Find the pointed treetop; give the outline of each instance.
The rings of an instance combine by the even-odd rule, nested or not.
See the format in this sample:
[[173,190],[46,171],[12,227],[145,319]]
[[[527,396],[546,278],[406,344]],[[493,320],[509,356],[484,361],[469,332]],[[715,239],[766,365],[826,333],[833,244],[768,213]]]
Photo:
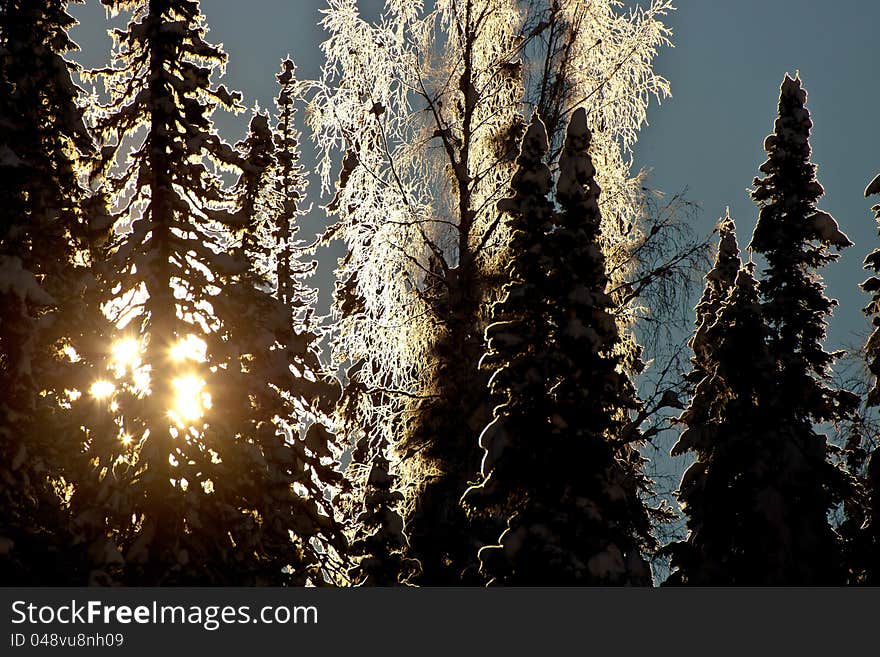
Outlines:
[[592,135],[587,123],[586,111],[579,107],[573,114],[569,123],[563,148],[559,161],[559,177],[557,183],[557,197],[561,205],[570,206],[585,203],[592,197],[595,214],[595,218],[598,222],[598,199],[600,190],[595,180],[596,171],[589,154]]
[[[809,134],[813,125],[806,106],[807,95],[798,76],[793,80],[787,73],[780,88],[780,95],[778,105],[778,116],[774,123],[774,132],[765,138],[764,149],[771,157],[758,168],[762,173],[769,174],[773,171],[772,157],[777,154],[780,158],[787,159],[799,150],[804,151],[804,156],[808,158],[810,154]],[[825,192],[817,182],[813,197],[817,198]]]
[[257,104],[254,109],[254,113],[250,122],[249,129],[251,132],[259,134],[270,133],[269,118],[268,114],[262,111]]
[[805,104],[807,97],[799,78],[792,79],[787,74],[781,86],[778,110],[773,133],[766,137],[763,145],[769,158],[758,168],[766,177],[754,179],[755,188],[751,195],[761,208],[750,246],[755,251],[765,253],[781,249],[786,250],[805,241],[815,241],[838,250],[852,246],[852,242],[839,228],[837,221],[829,213],[816,209],[816,203],[825,191],[816,178],[816,165],[810,161],[811,151],[809,139],[813,124]]
[[736,234],[736,226],[727,208],[724,218],[720,219],[716,229],[720,236],[715,265],[706,277],[707,280],[728,287],[733,285],[741,264],[740,254]]
[[290,83],[295,79],[296,69],[295,64],[289,55],[281,61],[281,72],[276,75],[279,84],[286,85]]
[[[532,120],[523,138],[521,152],[517,162],[528,163],[543,161],[549,150],[548,138],[546,128],[540,116],[535,112],[533,115]],[[549,193],[549,181],[546,188]]]
[[591,138],[591,134],[588,126],[586,110],[582,106],[574,111],[569,122],[567,130],[567,137],[571,139],[581,138],[585,139],[587,147]]
[[740,268],[737,273],[734,285],[741,294],[747,298],[753,298],[757,303],[757,282],[753,274],[754,265],[750,265]]
[[781,86],[781,97],[786,98],[792,98],[802,105],[806,103],[807,96],[806,92],[802,87],[802,83],[799,76],[799,72],[796,72],[793,79],[787,72]]
[[545,161],[549,148],[547,132],[544,124],[539,115],[535,111],[531,122],[522,140],[520,155],[516,158],[517,170],[513,177],[511,186],[514,191],[514,197],[499,200],[497,206],[500,211],[515,212],[519,209],[522,202],[535,196],[545,196],[551,191],[552,181],[552,174]]
[[691,359],[696,369],[688,375],[688,380],[697,383],[713,369],[714,351],[717,346],[713,340],[708,337],[712,325],[718,320],[724,304],[728,299],[735,284],[735,280],[742,264],[736,237],[736,226],[728,211],[720,220],[716,228],[719,234],[719,242],[714,265],[705,277],[706,285],[703,293],[695,309],[695,322],[697,329],[690,342],[695,356]]

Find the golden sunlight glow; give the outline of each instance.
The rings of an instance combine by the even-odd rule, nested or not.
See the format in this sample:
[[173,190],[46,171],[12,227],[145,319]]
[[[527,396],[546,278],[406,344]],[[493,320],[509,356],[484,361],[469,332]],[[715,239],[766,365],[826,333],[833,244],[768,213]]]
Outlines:
[[133,438],[130,434],[126,433],[127,434],[123,434],[121,438],[121,442],[125,445],[129,445],[132,441]]
[[92,384],[89,390],[89,394],[96,399],[103,399],[110,396],[115,390],[114,384],[105,380],[98,380]]
[[204,362],[206,359],[206,344],[202,339],[192,334],[188,334],[174,345],[171,349],[171,356],[173,360],[178,361],[193,360],[191,361]]
[[133,372],[133,379],[134,389],[140,394],[149,390],[151,381],[150,374],[150,367],[141,367]]
[[130,369],[133,370],[139,366],[141,362],[140,343],[135,338],[124,338],[115,342],[111,348],[112,362],[117,375],[120,376]]
[[174,406],[169,413],[170,417],[180,425],[197,420],[203,416],[205,410],[211,408],[211,395],[204,391],[205,381],[196,375],[186,375],[174,379],[172,383],[175,393]]

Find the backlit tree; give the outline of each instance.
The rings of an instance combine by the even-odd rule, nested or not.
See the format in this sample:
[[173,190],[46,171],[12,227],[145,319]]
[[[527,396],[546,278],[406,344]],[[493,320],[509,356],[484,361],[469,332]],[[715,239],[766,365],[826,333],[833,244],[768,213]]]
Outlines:
[[[490,417],[485,375],[477,367],[490,306],[505,280],[507,229],[495,205],[507,190],[524,125],[522,104],[541,105],[533,91],[541,82],[526,78],[524,71],[543,70],[549,85],[555,85],[558,53],[541,62],[550,24],[570,35],[576,58],[566,60],[566,86],[554,86],[561,126],[576,107],[584,106],[603,149],[604,175],[623,187],[605,198],[604,250],[618,265],[609,268],[615,281],[633,274],[627,260],[640,242],[638,224],[644,207],[640,184],[631,180],[628,156],[650,95],[666,95],[666,82],[651,72],[651,60],[668,35],[659,18],[669,6],[662,1],[626,16],[616,2],[603,0],[575,21],[573,10],[513,0],[444,0],[427,8],[416,2],[389,2],[378,24],[362,18],[355,0],[332,0],[326,12],[325,73],[312,100],[310,119],[323,158],[323,183],[329,188],[333,154],[342,155],[342,171],[330,209],[338,219],[324,239],[344,239],[348,251],[337,271],[346,311],[336,308],[340,320],[333,343],[337,362],[367,363],[361,370],[364,388],[372,394],[358,407],[363,417],[348,429],[353,440],[368,425],[376,426],[396,447],[407,500],[407,524],[414,554],[423,564],[423,583],[461,583],[462,573],[477,571],[471,542],[491,539],[477,536],[456,502],[478,470],[479,450],[473,439]],[[635,297],[628,297],[621,285],[616,315],[624,325],[631,321]],[[551,20],[534,19],[545,11]]]
[[5,583],[87,583],[90,573],[89,560],[96,565],[112,559],[113,546],[100,534],[87,543],[71,522],[67,507],[70,483],[78,473],[81,429],[70,410],[102,353],[100,335],[104,329],[99,308],[96,264],[110,222],[99,198],[84,188],[80,173],[95,147],[83,121],[82,90],[71,81],[77,67],[64,57],[77,48],[66,32],[75,24],[64,1],[35,2],[6,0],[0,4],[0,213],[0,302],[3,310],[0,326],[0,524],[0,578]]
[[497,584],[650,584],[650,572],[640,552],[651,543],[649,513],[639,495],[647,487],[638,455],[632,449],[640,437],[629,416],[639,405],[632,385],[623,369],[619,332],[613,316],[604,257],[600,247],[601,216],[596,171],[589,156],[590,136],[585,110],[577,110],[570,121],[560,159],[556,196],[561,211],[557,214],[547,196],[551,188],[551,172],[544,162],[548,149],[547,134],[537,117],[527,132],[512,184],[514,196],[499,205],[510,214],[512,232],[510,278],[503,297],[493,308],[493,321],[487,329],[489,350],[482,365],[495,369],[490,385],[494,396],[500,400],[493,420],[481,436],[484,481],[465,496],[474,506],[495,506],[508,520],[498,546],[486,546],[479,552],[483,571]]
[[[227,59],[222,51],[204,40],[205,21],[195,0],[104,0],[111,12],[132,11],[127,27],[114,31],[114,66],[94,72],[104,80],[110,100],[96,112],[95,125],[104,145],[94,178],[104,183],[117,202],[117,239],[112,248],[113,293],[109,308],[119,328],[115,377],[97,391],[117,416],[115,431],[95,431],[90,446],[97,483],[77,502],[105,510],[125,559],[126,584],[321,584],[341,538],[319,479],[332,471],[331,437],[318,423],[305,430],[313,402],[326,391],[312,347],[316,336],[292,327],[290,304],[279,300],[264,271],[266,221],[274,221],[265,188],[277,160],[266,117],[257,115],[239,153],[219,137],[210,119],[215,108],[238,109],[239,96],[210,81]],[[241,171],[238,186],[228,190],[219,175],[224,170]],[[116,156],[132,147],[123,163]]]

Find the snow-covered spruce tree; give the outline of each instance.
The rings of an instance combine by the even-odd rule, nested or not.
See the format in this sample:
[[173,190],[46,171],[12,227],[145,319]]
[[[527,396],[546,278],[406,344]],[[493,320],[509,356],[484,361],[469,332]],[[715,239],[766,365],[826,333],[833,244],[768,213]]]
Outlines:
[[[872,276],[865,281],[860,286],[862,290],[872,295],[871,303],[864,308],[864,313],[871,319],[873,330],[865,346],[866,357],[868,362],[868,369],[873,378],[872,385],[866,400],[869,406],[875,406],[880,405],[880,277]],[[880,249],[875,249],[865,259],[865,268],[871,270],[876,274],[880,273]],[[864,192],[867,198],[880,193],[880,174],[869,183]],[[880,224],[880,204],[872,206],[876,221]]]
[[[257,116],[242,156],[218,138],[210,118],[217,106],[235,110],[239,96],[211,83],[210,77],[226,60],[220,49],[204,41],[205,22],[194,0],[103,1],[111,11],[132,10],[128,27],[115,31],[114,66],[94,73],[103,77],[110,99],[94,120],[103,143],[101,168],[95,172],[117,199],[119,236],[112,253],[115,298],[111,301],[122,335],[117,343],[117,379],[97,391],[118,415],[116,432],[95,432],[89,447],[97,478],[90,495],[73,501],[105,510],[125,559],[125,584],[322,584],[325,564],[342,541],[318,480],[332,471],[330,436],[317,424],[302,436],[303,423],[322,380],[312,368],[315,336],[292,329],[290,307],[278,301],[261,274],[262,180],[274,159],[265,119]],[[223,187],[217,171],[236,167],[243,172],[234,194]],[[134,150],[116,167],[119,150],[133,144]]]
[[[348,531],[351,537],[348,553],[354,563],[349,572],[350,581],[355,585],[376,585],[385,586],[408,585],[421,571],[420,563],[409,556],[409,541],[405,531],[402,510],[405,497],[399,488],[395,454],[384,432],[371,425],[360,425],[361,421],[370,415],[360,413],[360,406],[367,403],[381,403],[372,398],[386,393],[376,390],[367,390],[363,384],[361,370],[366,364],[363,360],[347,369],[342,394],[336,409],[337,426],[343,428],[362,427],[359,435],[355,436],[346,470],[339,503],[348,522]],[[346,294],[345,289],[337,289],[337,296]],[[345,310],[351,310],[348,303],[344,303]]]
[[[524,23],[520,33],[529,36],[524,46],[535,65],[523,69],[527,101],[539,112],[547,126],[550,144],[549,161],[555,164],[560,155],[570,114],[576,107],[586,107],[592,134],[591,154],[598,167],[596,178],[603,192],[600,202],[604,227],[599,236],[606,259],[612,297],[618,305],[614,315],[621,329],[621,354],[637,369],[639,353],[632,330],[638,317],[649,311],[659,322],[676,307],[669,287],[690,269],[694,245],[675,241],[682,236],[664,214],[676,215],[675,202],[652,210],[653,196],[646,191],[646,173],[631,174],[630,157],[652,96],[659,100],[670,95],[670,83],[653,71],[653,60],[660,48],[670,45],[670,30],[662,20],[674,8],[669,0],[658,0],[623,11],[624,3],[619,0],[579,2],[549,2],[545,0],[519,0]],[[667,251],[662,257],[648,257],[656,248]],[[652,293],[665,299],[651,299]],[[674,243],[662,244],[672,237]]]
[[810,161],[809,135],[812,125],[800,81],[786,76],[782,84],[774,132],[766,138],[764,145],[769,157],[759,168],[765,177],[755,179],[752,197],[760,209],[750,248],[767,260],[759,284],[762,312],[769,326],[768,347],[775,360],[774,384],[761,403],[776,410],[775,423],[759,430],[779,443],[773,452],[778,456],[771,462],[778,476],[764,504],[766,514],[777,514],[778,537],[774,558],[764,561],[769,565],[756,579],[769,583],[833,583],[839,581],[838,540],[827,519],[827,514],[844,496],[842,473],[829,464],[827,438],[815,430],[815,423],[839,421],[854,412],[858,400],[852,393],[834,388],[828,382],[831,366],[839,354],[826,352],[823,348],[827,319],[836,303],[825,296],[817,269],[837,259],[829,248],[842,249],[852,244],[831,216],[815,207],[824,190],[815,177],[816,167]]
[[98,243],[109,226],[97,200],[80,185],[79,172],[94,148],[79,105],[81,90],[71,80],[76,66],[63,58],[77,47],[66,34],[75,21],[67,12],[67,1],[55,0],[37,3],[24,0],[5,0],[0,3],[0,258],[0,441],[0,580],[5,584],[85,584],[90,570],[84,552],[87,547],[103,556],[107,542],[86,546],[79,542],[66,510],[68,485],[77,472],[81,434],[69,410],[99,352],[94,339],[103,331],[92,269]]
[[[705,288],[695,309],[694,332],[688,343],[692,353],[691,368],[683,377],[683,386],[691,400],[683,415],[672,422],[680,423],[686,420],[687,426],[704,426],[715,422],[716,400],[726,394],[721,379],[714,374],[717,364],[715,352],[716,343],[708,337],[710,329],[717,320],[719,312],[730,294],[742,264],[736,237],[735,225],[728,211],[716,227],[719,237],[714,265],[705,277]],[[673,457],[688,451],[687,441],[680,441],[673,451]],[[674,548],[664,547],[664,552],[671,553]],[[681,489],[673,492],[681,499]]]
[[[880,582],[880,448],[874,448],[868,458],[865,481],[865,503],[856,515],[860,525],[855,538],[855,546],[856,554],[853,558],[857,581],[869,584]],[[865,401],[868,407],[880,406],[880,279],[877,275],[880,271],[880,249],[875,249],[864,259],[865,268],[875,273],[860,285],[862,290],[871,294],[871,302],[862,310],[871,320],[873,330],[865,345],[865,355],[868,371],[873,378]],[[880,174],[868,184],[865,190],[865,197],[880,194]],[[876,220],[880,225],[880,203],[871,207]]]
[[550,171],[544,160],[549,146],[543,124],[536,118],[527,132],[512,185],[514,196],[499,205],[510,214],[512,234],[510,276],[503,298],[493,306],[493,323],[486,329],[489,348],[482,365],[495,369],[490,385],[494,397],[501,402],[479,441],[485,449],[482,484],[469,490],[465,500],[484,512],[506,516],[508,525],[497,546],[485,546],[479,553],[482,569],[492,584],[534,585],[597,584],[651,584],[650,571],[640,551],[651,542],[649,514],[638,494],[647,483],[638,471],[640,460],[632,448],[639,434],[629,420],[629,412],[639,406],[632,385],[624,372],[617,347],[620,337],[613,315],[604,258],[599,245],[601,218],[598,201],[600,193],[589,152],[590,136],[585,110],[573,113],[562,152],[556,198],[562,210],[557,216],[547,195],[551,187]]
[[[498,402],[493,419],[480,436],[479,443],[484,451],[482,463],[483,483],[467,491],[465,498],[481,519],[505,518],[525,511],[520,508],[530,493],[537,495],[539,491],[529,490],[535,479],[543,480],[548,464],[540,450],[543,436],[549,433],[550,415],[548,384],[549,365],[546,352],[550,338],[550,327],[546,307],[550,266],[547,239],[555,218],[554,207],[548,196],[552,187],[552,174],[545,160],[548,149],[547,134],[540,118],[536,113],[524,136],[511,184],[513,196],[499,201],[499,208],[510,215],[511,261],[508,266],[509,282],[504,286],[501,299],[492,306],[491,322],[485,331],[489,349],[481,361],[481,369],[494,370],[489,383],[492,396]],[[508,558],[514,563],[504,569],[497,554],[506,554],[503,543],[517,539],[517,545],[532,542],[517,535],[517,523],[522,521],[519,514],[507,521],[513,525],[502,538],[502,547],[485,547],[480,551],[481,569],[486,576],[504,582],[506,576],[520,576],[524,584],[534,577],[534,571],[528,568],[529,554],[525,553],[521,566],[516,554]],[[544,570],[549,582],[553,581],[551,564],[545,562]]]
[[[211,415],[217,440],[230,433],[252,438],[263,454],[255,473],[242,472],[250,480],[239,505],[246,509],[257,503],[260,531],[253,531],[251,518],[245,518],[235,549],[258,555],[262,563],[257,582],[320,583],[320,567],[334,568],[337,581],[341,576],[339,560],[345,543],[324,495],[325,488],[339,483],[341,477],[335,468],[333,438],[327,430],[329,409],[339,395],[337,380],[324,372],[318,356],[319,335],[302,325],[303,313],[312,310],[315,294],[295,277],[313,268],[299,261],[291,235],[295,234],[296,202],[303,190],[285,180],[284,161],[295,163],[300,159],[296,144],[274,138],[266,115],[255,114],[247,138],[240,145],[242,174],[236,187],[238,202],[236,225],[241,225],[238,249],[248,268],[242,275],[233,276],[213,301],[214,313],[223,320],[218,347],[210,361],[227,361],[227,375],[217,382],[224,387],[215,395],[223,402]],[[284,223],[287,237],[283,245],[277,243],[278,226]],[[314,538],[332,551],[324,555],[315,551]],[[285,581],[278,579],[285,566],[291,566]],[[291,544],[290,531],[297,535],[295,545]],[[277,258],[286,259],[280,267]]]
[[798,451],[792,443],[792,433],[773,401],[776,367],[768,342],[771,333],[764,318],[751,266],[739,270],[733,287],[712,321],[701,324],[694,342],[712,345],[703,364],[705,373],[680,420],[686,427],[672,451],[673,455],[693,452],[697,458],[682,477],[678,495],[687,518],[688,538],[667,546],[673,572],[666,584],[717,585],[765,585],[824,580],[805,576],[811,565],[801,565],[799,550],[812,548],[794,543],[807,537],[815,547],[816,537],[811,537],[809,524],[799,519],[805,512],[791,496],[810,464],[809,453]]
[[[693,451],[697,457],[683,478],[677,494],[687,516],[688,538],[664,548],[671,558],[673,573],[666,583],[723,583],[729,575],[731,583],[749,572],[749,564],[730,563],[739,548],[736,541],[747,521],[739,516],[748,516],[753,506],[751,485],[757,485],[752,472],[741,473],[736,465],[743,454],[760,453],[759,438],[751,437],[756,391],[772,370],[766,345],[767,330],[758,305],[756,283],[750,269],[743,270],[733,221],[728,212],[718,225],[719,241],[714,265],[705,278],[705,289],[695,309],[695,332],[689,344],[693,351],[692,368],[686,378],[695,387],[690,403],[678,420],[687,427],[672,451],[673,457]],[[738,348],[750,356],[740,369],[735,369]],[[735,496],[741,496],[741,509],[735,506]],[[756,528],[765,532],[766,527],[757,523]],[[748,519],[758,523],[760,515]],[[706,521],[707,510],[712,510]]]
[[418,574],[420,566],[417,561],[406,556],[408,551],[408,539],[404,531],[404,521],[400,511],[404,496],[396,487],[398,481],[388,457],[389,447],[378,433],[379,442],[371,441],[369,433],[363,436],[354,451],[353,464],[368,469],[364,481],[358,486],[356,499],[360,504],[353,519],[353,537],[347,552],[356,564],[349,570],[349,577],[353,585],[368,586],[395,586],[408,583],[411,578]]
[[[533,56],[549,22],[532,23],[529,3],[512,0],[444,0],[426,8],[419,2],[390,2],[377,25],[361,18],[355,0],[331,0],[323,23],[329,34],[323,48],[328,64],[311,106],[310,121],[323,156],[322,180],[329,188],[332,156],[344,154],[343,168],[330,210],[339,219],[324,237],[344,239],[348,250],[337,272],[349,312],[340,311],[333,352],[338,362],[363,362],[363,385],[371,394],[359,407],[368,416],[348,428],[350,440],[362,434],[364,425],[375,425],[397,447],[413,553],[424,565],[423,583],[460,583],[462,571],[476,573],[474,544],[493,538],[475,536],[456,502],[478,470],[479,451],[471,436],[484,426],[490,415],[485,375],[477,369],[488,312],[504,280],[506,228],[495,205],[507,189],[523,127],[521,104],[531,100],[524,86],[524,71],[535,66],[554,76],[553,65],[541,66]],[[665,94],[665,82],[650,70],[656,48],[666,42],[666,32],[659,20],[666,3],[654,3],[649,10],[625,16],[613,0],[601,0],[596,29],[605,31],[607,50],[579,40],[577,69],[596,71],[600,81],[585,75],[572,82],[562,113],[565,117],[578,106],[586,106],[602,136],[639,130],[649,94]],[[608,217],[639,218],[642,200],[627,194],[612,194],[602,202],[622,205]],[[619,256],[631,253],[632,237],[609,219],[605,238]],[[620,180],[630,178],[626,154],[614,160]],[[627,153],[633,142],[602,137],[603,142]],[[408,421],[396,432],[401,417]],[[614,273],[629,271],[623,264]]]
[[[569,486],[562,497],[577,509],[586,497],[599,509],[600,519],[588,513],[580,529],[570,534],[580,541],[591,535],[592,556],[588,557],[588,581],[636,585],[651,585],[650,571],[642,556],[652,544],[650,533],[650,511],[641,498],[651,484],[642,473],[643,461],[636,450],[642,437],[630,414],[642,408],[626,369],[632,346],[615,319],[616,304],[609,294],[608,262],[602,251],[602,220],[598,172],[592,160],[593,141],[585,110],[577,109],[571,116],[559,161],[556,200],[560,207],[558,226],[550,238],[553,257],[549,277],[555,293],[550,299],[550,317],[554,332],[552,354],[553,434],[559,442],[568,441],[593,479],[587,482],[582,467],[573,467],[566,473]],[[565,462],[566,447],[562,447],[554,461]],[[582,557],[582,548],[571,547],[572,553]]]
[[690,383],[697,384],[711,372],[715,365],[712,353],[713,344],[704,338],[705,332],[717,318],[720,309],[734,286],[737,274],[742,265],[736,237],[736,226],[728,210],[717,226],[719,241],[714,265],[705,277],[705,287],[700,299],[695,308],[695,334],[689,344],[694,354],[691,360],[693,368],[686,376]]
[[299,229],[295,220],[307,210],[301,205],[305,197],[307,182],[300,163],[300,134],[295,122],[296,112],[296,101],[301,95],[301,84],[296,77],[296,68],[293,61],[288,58],[281,62],[281,70],[276,77],[280,87],[276,102],[277,117],[274,135],[277,164],[275,177],[277,181],[276,190],[282,200],[280,210],[273,221],[275,242],[274,255],[276,270],[275,275],[278,299],[284,303],[296,305],[296,326],[309,325],[312,310],[317,300],[317,291],[304,283],[304,278],[313,272],[315,264],[302,262],[300,256],[301,242],[295,238]]

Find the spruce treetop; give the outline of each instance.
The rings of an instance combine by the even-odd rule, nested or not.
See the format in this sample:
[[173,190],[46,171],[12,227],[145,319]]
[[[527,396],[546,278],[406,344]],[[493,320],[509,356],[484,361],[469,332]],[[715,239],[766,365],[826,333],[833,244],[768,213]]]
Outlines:
[[712,344],[706,339],[707,330],[717,318],[718,313],[734,284],[742,263],[736,236],[736,226],[728,211],[719,222],[717,228],[719,239],[714,266],[706,275],[704,292],[695,308],[695,325],[696,331],[690,342],[694,355],[692,359],[694,370],[687,374],[687,379],[693,383],[698,382],[705,374],[710,365]]
[[831,365],[840,354],[826,352],[823,347],[828,319],[837,302],[826,297],[821,279],[814,270],[838,259],[838,253],[831,252],[853,245],[831,215],[817,208],[817,202],[824,192],[816,177],[816,165],[810,161],[811,152],[809,139],[812,123],[806,104],[807,96],[799,79],[786,76],[781,86],[774,132],[766,138],[764,144],[769,158],[759,167],[765,177],[755,178],[752,198],[759,206],[759,215],[750,246],[752,250],[763,255],[767,263],[759,284],[765,314],[772,331],[771,345],[778,358],[783,384],[780,391],[790,396],[788,408],[797,416],[818,421],[832,419],[851,412],[855,402],[849,393],[831,390],[821,382],[828,377]]

